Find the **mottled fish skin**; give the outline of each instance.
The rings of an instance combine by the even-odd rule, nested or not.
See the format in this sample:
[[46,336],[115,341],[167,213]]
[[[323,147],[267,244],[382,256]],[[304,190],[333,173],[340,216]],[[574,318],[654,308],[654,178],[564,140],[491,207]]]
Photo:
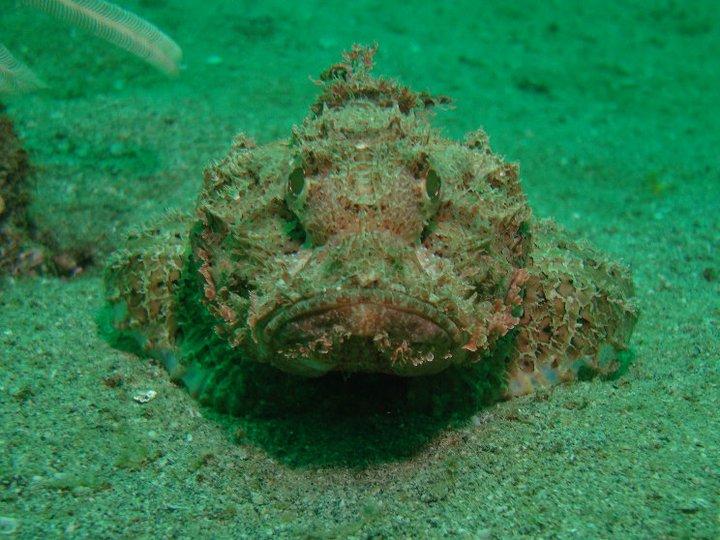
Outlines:
[[503,352],[501,396],[512,397],[594,374],[611,376],[619,370],[637,316],[629,272],[583,242],[573,241],[553,223],[534,219],[520,185],[517,168],[492,152],[484,131],[473,132],[461,143],[446,139],[430,125],[429,109],[448,100],[423,94],[370,74],[374,49],[356,46],[321,76],[322,93],[289,139],[259,146],[241,133],[224,159],[208,167],[194,217],[170,214],[154,225],[131,235],[126,246],[113,256],[106,270],[107,327],[114,343],[159,359],[196,394],[214,385],[229,385],[243,362],[266,362],[286,372],[313,377],[332,371],[384,373],[409,376],[437,373],[453,365],[475,365]]

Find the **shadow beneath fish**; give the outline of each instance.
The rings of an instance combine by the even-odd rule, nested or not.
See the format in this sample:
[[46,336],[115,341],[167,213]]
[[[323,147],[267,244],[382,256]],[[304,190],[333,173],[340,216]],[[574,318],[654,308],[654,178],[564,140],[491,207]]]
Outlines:
[[316,379],[308,379],[283,373],[269,365],[250,363],[237,367],[216,380],[212,390],[196,392],[192,367],[183,379],[187,387],[204,403],[226,414],[210,413],[210,417],[241,436],[239,442],[260,447],[278,461],[293,467],[325,467],[362,468],[373,464],[407,459],[419,451],[446,429],[458,429],[483,407],[501,398],[507,357],[502,351],[509,348],[513,337],[508,335],[507,346],[499,348],[500,352],[472,366],[452,368],[437,375],[413,378],[374,374],[329,374]]

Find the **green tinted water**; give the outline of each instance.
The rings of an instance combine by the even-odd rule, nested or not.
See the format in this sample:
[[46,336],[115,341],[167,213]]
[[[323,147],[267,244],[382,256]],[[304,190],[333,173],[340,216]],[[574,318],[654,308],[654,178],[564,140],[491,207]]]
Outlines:
[[[41,238],[72,260],[75,278],[29,277],[3,280],[0,291],[0,486],[0,529],[20,538],[59,536],[96,537],[498,537],[716,537],[720,534],[718,433],[719,287],[720,106],[717,101],[720,18],[716,2],[514,2],[357,2],[353,3],[185,2],[122,1],[122,5],[158,25],[184,49],[179,76],[172,79],[125,52],[23,5],[7,1],[0,12],[1,42],[48,85],[41,92],[1,97],[34,165],[29,214]],[[271,407],[242,421],[201,407],[158,366],[113,349],[98,337],[94,316],[102,303],[99,268],[127,230],[171,208],[192,209],[206,163],[223,156],[239,130],[264,143],[284,136],[304,117],[318,90],[311,81],[354,42],[378,42],[377,71],[419,89],[454,97],[454,108],[438,113],[434,123],[455,139],[481,126],[489,133],[493,149],[521,166],[522,181],[536,215],[553,218],[632,267],[642,316],[631,343],[637,360],[621,380],[587,382],[461,414],[460,421],[425,425],[353,424],[352,401],[341,402],[351,420],[331,424],[314,410],[288,418]],[[372,402],[372,389],[352,388],[361,409]],[[143,405],[132,398],[152,388],[157,398]]]

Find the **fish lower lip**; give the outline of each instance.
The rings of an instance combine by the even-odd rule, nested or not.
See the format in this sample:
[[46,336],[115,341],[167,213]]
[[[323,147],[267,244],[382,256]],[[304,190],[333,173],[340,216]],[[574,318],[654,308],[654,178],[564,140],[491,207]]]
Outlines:
[[[429,333],[435,334],[442,333],[447,341],[458,342],[460,335],[460,331],[454,322],[438,308],[431,304],[400,292],[387,290],[350,289],[319,294],[299,301],[278,311],[269,317],[258,333],[262,340],[269,344],[278,341],[283,342],[287,339],[274,339],[289,325],[297,326],[303,320],[321,319],[325,315],[334,313],[336,318],[344,316],[352,311],[365,310],[372,311],[376,318],[387,312],[391,319],[406,320],[409,326],[417,327],[416,333],[423,333],[424,329]],[[376,321],[368,321],[366,334],[364,329],[356,327],[354,333],[371,336],[383,329],[377,327]],[[298,332],[291,331],[290,335]]]

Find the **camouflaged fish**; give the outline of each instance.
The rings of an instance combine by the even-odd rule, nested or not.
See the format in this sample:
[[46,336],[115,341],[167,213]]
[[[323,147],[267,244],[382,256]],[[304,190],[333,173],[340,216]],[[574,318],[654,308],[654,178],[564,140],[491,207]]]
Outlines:
[[395,82],[370,75],[374,49],[357,46],[320,76],[321,93],[303,122],[288,139],[260,146],[244,135],[237,136],[227,157],[207,169],[195,216],[170,215],[144,231],[132,234],[126,246],[112,257],[105,275],[113,342],[163,360],[172,374],[185,382],[192,391],[218,385],[231,394],[238,371],[249,362],[267,363],[289,373],[315,378],[331,371],[381,373],[406,377],[435,374],[453,366],[478,366],[502,355],[499,396],[513,397],[591,374],[612,375],[618,368],[636,319],[631,278],[626,270],[583,242],[573,241],[551,222],[534,219],[520,185],[517,168],[492,152],[485,132],[473,132],[461,143],[446,139],[430,125],[428,109],[446,100],[415,92]]

